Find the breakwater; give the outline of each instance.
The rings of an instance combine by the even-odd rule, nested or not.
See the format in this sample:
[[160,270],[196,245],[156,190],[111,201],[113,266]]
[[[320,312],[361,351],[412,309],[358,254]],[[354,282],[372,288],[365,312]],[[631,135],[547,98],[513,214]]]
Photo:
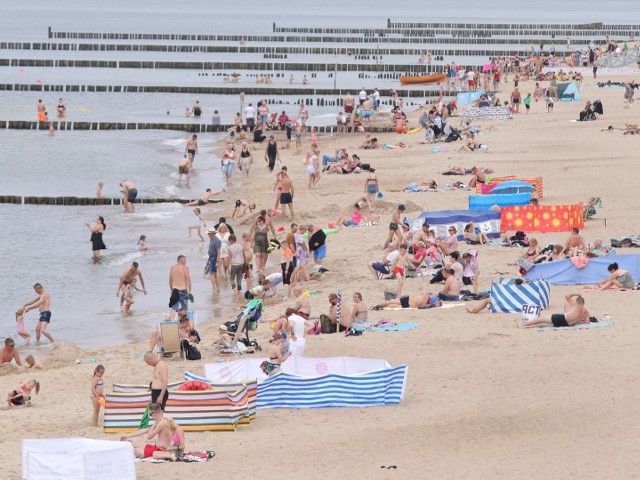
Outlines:
[[[173,130],[191,133],[215,133],[226,132],[230,129],[236,127],[233,125],[214,125],[209,123],[196,121],[189,123],[171,123],[111,122],[90,122],[68,121],[58,121],[54,120],[41,122],[35,121],[7,120],[0,120],[0,129],[37,130],[48,130],[51,124],[57,130],[90,130],[94,131],[113,130]],[[336,132],[338,126],[332,125],[327,126],[320,126],[314,127],[320,134],[332,134]],[[372,133],[379,133],[395,131],[393,127],[389,127],[372,126],[370,127],[365,127],[366,131]]]

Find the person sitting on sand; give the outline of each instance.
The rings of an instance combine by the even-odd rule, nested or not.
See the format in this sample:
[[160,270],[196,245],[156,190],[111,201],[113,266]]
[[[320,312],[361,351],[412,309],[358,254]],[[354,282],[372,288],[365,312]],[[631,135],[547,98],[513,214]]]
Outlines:
[[460,284],[458,280],[455,275],[455,271],[450,268],[443,269],[443,274],[445,281],[444,287],[442,291],[438,293],[438,298],[443,301],[455,301],[459,300],[460,296]]
[[369,265],[369,269],[373,275],[374,279],[378,279],[378,273],[385,275],[389,274],[400,253],[397,249],[395,244],[389,243],[384,257],[381,262],[374,262]]
[[478,183],[482,184],[486,184],[486,179],[485,175],[481,170],[474,166],[471,170],[472,175],[473,173],[473,177],[469,182],[469,187],[475,188]]
[[464,233],[463,235],[467,243],[471,245],[483,245],[489,242],[487,235],[483,232],[476,233],[474,222],[471,222],[465,226]]
[[233,336],[229,332],[227,326],[223,324],[218,327],[218,336],[216,340],[211,344],[216,348],[220,348],[220,347],[224,348],[229,346],[233,340]]
[[11,408],[13,406],[30,406],[31,393],[35,388],[35,393],[38,394],[40,389],[40,384],[37,380],[33,379],[21,385],[17,389],[9,391],[7,398],[7,408]]
[[340,216],[335,222],[331,222],[328,224],[329,228],[340,227],[352,227],[359,226],[364,219],[365,224],[371,225],[376,224],[380,221],[381,215],[372,213],[363,214],[358,204],[355,204],[352,211],[350,218],[346,219],[344,216]]
[[14,360],[17,366],[23,366],[18,351],[15,347],[15,341],[11,338],[6,338],[4,342],[4,347],[0,349],[0,365],[5,364],[5,363],[9,364]]
[[610,272],[610,275],[605,279],[597,283],[598,288],[601,290],[605,290],[612,287],[612,286],[621,289],[635,289],[635,283],[629,271],[619,268],[618,264],[614,262],[608,266],[607,270]]
[[526,260],[531,263],[537,263],[540,258],[541,252],[538,242],[536,238],[530,238],[529,241],[529,246],[520,259]]
[[349,321],[351,326],[357,327],[368,323],[368,307],[364,302],[361,293],[357,292],[353,294],[353,300],[354,304],[351,313]]
[[200,199],[182,205],[186,207],[195,206],[204,206],[209,204],[211,197],[226,192],[225,188],[218,192],[214,192],[208,187],[205,192]]
[[373,307],[373,310],[382,310],[385,308],[400,308],[405,309],[409,308],[424,309],[436,307],[440,307],[442,304],[438,297],[432,296],[429,292],[425,292],[418,295],[410,295],[385,301]]
[[627,135],[635,135],[640,134],[640,127],[636,124],[626,124],[625,122],[626,131],[622,134]]
[[598,238],[599,239],[595,239],[594,244],[590,251],[588,252],[587,256],[592,257],[598,257],[605,256],[609,253],[610,249],[608,247],[604,246],[602,240]]
[[[131,441],[134,448],[134,453],[137,458],[150,458],[176,461],[177,459],[182,457],[185,447],[185,434],[181,427],[170,417],[164,417],[164,412],[159,404],[153,403],[149,406],[149,414],[154,422],[153,426],[120,437],[120,441]],[[130,440],[142,436],[145,435],[145,441],[135,440]],[[146,441],[152,441],[154,437],[157,437],[155,443],[146,443]]]
[[274,334],[273,338],[269,347],[269,361],[262,371],[268,376],[272,375],[280,371],[282,363],[284,363],[291,355],[289,347],[288,335],[283,332],[278,334]]
[[436,239],[436,247],[445,255],[449,255],[458,248],[458,234],[457,229],[454,225],[448,228],[449,237],[445,239]]
[[571,256],[575,256],[579,253],[584,253],[588,251],[586,244],[583,238],[579,233],[579,228],[573,227],[570,235],[567,239],[563,247],[563,253]]
[[571,294],[565,296],[564,314],[554,314],[548,319],[537,318],[523,323],[521,328],[547,327],[551,326],[556,327],[568,327],[580,324],[588,324],[590,321],[590,316],[588,311],[585,307],[585,300],[579,293]]
[[[249,200],[239,199],[235,201],[235,207],[232,216],[232,220],[236,219],[236,218],[244,216],[247,212],[252,213],[256,208],[256,203]],[[241,208],[242,212],[240,213]]]

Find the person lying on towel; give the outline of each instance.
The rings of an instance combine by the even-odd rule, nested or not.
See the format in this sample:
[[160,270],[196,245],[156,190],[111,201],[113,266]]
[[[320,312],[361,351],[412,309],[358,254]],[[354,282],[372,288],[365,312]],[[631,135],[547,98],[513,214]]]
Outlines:
[[441,302],[438,297],[433,296],[428,292],[417,295],[403,296],[399,298],[386,301],[379,304],[374,307],[373,310],[381,310],[385,308],[414,308],[423,309],[441,306]]
[[585,306],[585,300],[579,293],[571,294],[565,296],[564,314],[553,314],[550,319],[534,319],[523,323],[521,328],[546,327],[568,327],[580,324],[586,324],[590,323],[590,315]]

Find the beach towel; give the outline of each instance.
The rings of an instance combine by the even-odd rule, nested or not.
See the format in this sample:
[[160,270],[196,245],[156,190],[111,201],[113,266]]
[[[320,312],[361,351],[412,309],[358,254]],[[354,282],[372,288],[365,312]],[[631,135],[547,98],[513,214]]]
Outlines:
[[552,331],[575,330],[580,330],[593,329],[604,328],[609,327],[613,325],[613,321],[602,321],[586,324],[579,324],[574,326],[568,327],[555,327],[551,326],[547,327],[538,327],[534,329],[537,331]]
[[585,268],[588,264],[589,262],[589,258],[576,256],[572,256],[574,257],[571,257],[571,261],[576,268],[579,269]]
[[632,289],[622,288],[616,287],[618,286],[613,285],[606,289],[601,289],[596,285],[587,285],[583,287],[583,291],[586,291],[596,293],[612,291],[632,291]]
[[394,331],[408,331],[414,329],[422,325],[416,323],[407,323],[403,324],[390,325],[379,327],[374,327],[371,331],[381,332]]

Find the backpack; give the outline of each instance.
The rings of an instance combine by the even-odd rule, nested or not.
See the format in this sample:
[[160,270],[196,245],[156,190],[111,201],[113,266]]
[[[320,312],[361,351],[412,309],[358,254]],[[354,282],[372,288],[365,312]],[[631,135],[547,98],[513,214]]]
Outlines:
[[333,324],[329,316],[325,314],[321,314],[320,317],[321,333],[326,334],[335,333],[336,331],[336,325]]
[[184,339],[181,342],[181,347],[187,360],[199,360],[202,358],[200,352],[195,345],[191,344],[188,340]]

